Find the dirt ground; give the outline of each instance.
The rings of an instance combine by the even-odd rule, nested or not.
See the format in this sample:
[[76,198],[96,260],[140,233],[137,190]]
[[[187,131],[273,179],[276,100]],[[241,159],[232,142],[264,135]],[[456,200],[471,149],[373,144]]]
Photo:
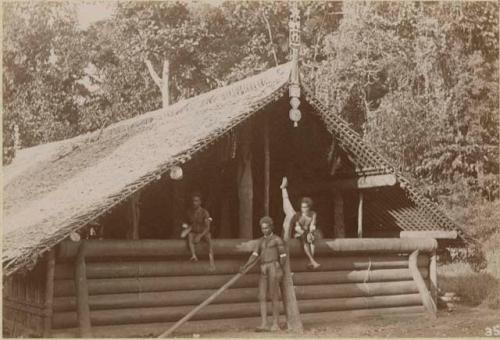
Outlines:
[[[454,312],[439,311],[437,320],[425,315],[388,315],[377,317],[364,318],[357,320],[341,320],[327,324],[304,325],[305,331],[303,337],[323,337],[327,338],[338,337],[376,337],[380,338],[391,337],[397,338],[404,337],[476,337],[487,336],[487,328],[497,326],[500,330],[500,310],[495,310],[480,307],[474,308],[459,306]],[[213,332],[200,335],[194,333],[193,337],[223,338],[288,337],[293,337],[285,331],[274,333],[258,333],[251,331],[239,329],[235,327],[235,329],[229,329],[223,332]]]

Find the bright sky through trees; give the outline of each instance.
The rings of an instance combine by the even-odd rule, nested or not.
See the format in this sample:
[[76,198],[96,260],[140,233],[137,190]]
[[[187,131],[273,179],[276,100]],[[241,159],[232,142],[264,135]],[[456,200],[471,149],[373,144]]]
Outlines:
[[86,29],[88,26],[97,21],[108,18],[112,14],[115,3],[113,2],[85,2],[77,4],[77,15],[79,24],[82,29]]

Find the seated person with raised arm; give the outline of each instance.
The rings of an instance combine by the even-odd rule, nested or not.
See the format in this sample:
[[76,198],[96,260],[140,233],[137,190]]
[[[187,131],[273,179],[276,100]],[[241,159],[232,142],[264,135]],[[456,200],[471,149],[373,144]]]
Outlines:
[[286,177],[284,177],[281,185],[283,204],[283,209],[285,213],[284,230],[284,236],[285,240],[289,239],[291,231],[293,230],[294,237],[300,239],[304,251],[309,260],[308,268],[315,269],[321,265],[314,259],[314,252],[315,248],[314,244],[316,232],[317,232],[316,223],[317,215],[312,209],[313,202],[311,198],[307,197],[302,198],[301,203],[301,211],[297,213],[294,209],[289,198],[287,189],[288,181]]

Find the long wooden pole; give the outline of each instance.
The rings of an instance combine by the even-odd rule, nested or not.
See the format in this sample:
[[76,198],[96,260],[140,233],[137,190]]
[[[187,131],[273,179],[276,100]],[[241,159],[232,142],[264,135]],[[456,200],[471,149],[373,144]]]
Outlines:
[[199,305],[192,310],[181,319],[178,321],[171,327],[157,338],[166,338],[171,334],[183,324],[193,317],[196,313],[206,306],[212,302],[221,294],[227,289],[232,286],[235,282],[239,280],[239,278],[249,271],[259,261],[257,259],[253,262],[241,272],[240,272],[235,275],[227,282],[215,292]]
[[75,285],[77,301],[77,312],[79,328],[79,334],[81,338],[87,338],[92,337],[91,328],[88,285],[86,274],[85,251],[86,245],[86,241],[82,240],[80,244],[75,263]]
[[363,236],[363,193],[361,190],[359,193],[358,218],[358,231],[357,229],[358,238],[362,238]]
[[269,118],[266,114],[264,125],[264,214],[269,216],[270,194],[270,147],[269,122]]
[[54,291],[55,262],[55,256],[54,249],[52,249],[48,252],[46,272],[45,297],[45,307],[43,333],[43,337],[46,338],[50,337],[51,334],[53,309]]

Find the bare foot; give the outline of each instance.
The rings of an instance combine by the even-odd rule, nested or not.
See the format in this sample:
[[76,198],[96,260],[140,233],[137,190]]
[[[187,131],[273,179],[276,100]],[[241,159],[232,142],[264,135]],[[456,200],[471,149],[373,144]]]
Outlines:
[[312,269],[313,270],[319,268],[321,265],[319,263],[315,262],[310,262],[307,266],[308,269]]
[[285,189],[287,187],[288,183],[287,177],[283,177],[282,182],[280,186],[281,189]]
[[266,332],[270,330],[267,327],[267,326],[264,325],[263,327],[262,325],[260,326],[255,329],[255,332]]
[[191,262],[197,262],[198,260],[197,256],[195,255],[193,255],[190,259]]
[[270,329],[271,333],[272,332],[280,331],[280,328],[278,324],[277,323],[273,323]]
[[217,269],[216,268],[214,263],[211,263],[209,267],[209,271],[212,272],[213,272]]

